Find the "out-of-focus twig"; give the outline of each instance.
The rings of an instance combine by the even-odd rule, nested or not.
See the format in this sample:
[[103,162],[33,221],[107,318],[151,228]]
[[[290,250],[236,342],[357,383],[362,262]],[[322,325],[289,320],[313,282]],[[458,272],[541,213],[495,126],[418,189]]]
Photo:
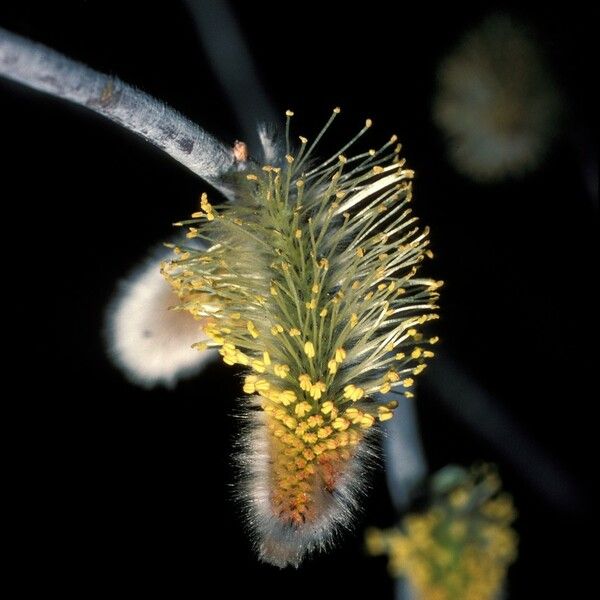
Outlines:
[[253,63],[250,51],[231,8],[226,0],[184,0],[194,20],[205,51],[213,67],[214,73],[222,85],[244,134],[246,142],[254,154],[260,148],[256,125],[262,122],[271,123],[278,122],[277,115],[258,77],[257,69]]
[[415,404],[416,399],[395,395],[399,402],[395,412],[394,418],[386,422],[384,428],[384,439],[383,443],[386,467],[386,475],[390,496],[397,511],[401,514],[409,507],[413,492],[420,485],[427,475],[427,466],[420,437]]
[[551,459],[543,449],[531,439],[524,429],[484,388],[471,378],[459,364],[441,350],[423,380],[422,386],[430,389],[439,400],[479,436],[485,439],[494,450],[512,464],[546,500],[557,508],[565,510],[578,510],[584,501],[580,490],[569,474]]

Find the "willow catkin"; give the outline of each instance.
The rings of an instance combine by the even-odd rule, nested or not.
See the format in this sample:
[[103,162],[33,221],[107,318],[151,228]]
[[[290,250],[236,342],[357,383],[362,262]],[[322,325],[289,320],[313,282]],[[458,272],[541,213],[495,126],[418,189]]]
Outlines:
[[184,245],[175,246],[176,259],[163,265],[163,272],[181,298],[181,305],[197,317],[209,319],[204,330],[227,364],[243,366],[246,372],[243,388],[248,397],[248,422],[241,462],[245,469],[240,488],[261,559],[279,566],[298,565],[308,551],[326,546],[339,526],[347,525],[358,503],[374,425],[390,418],[397,402],[380,396],[398,389],[409,397],[414,376],[424,370],[436,338],[424,338],[420,327],[437,316],[434,312],[441,282],[417,276],[421,262],[430,255],[427,228],[420,229],[410,207],[412,171],[405,169],[395,135],[382,148],[347,157],[344,152],[372,126],[369,119],[356,137],[328,159],[318,164],[313,157],[315,146],[340,110],[335,109],[329,122],[311,145],[301,136],[298,150],[292,154],[289,136],[291,114],[288,110],[286,153],[275,163],[237,173],[236,202],[216,209],[204,194],[200,210],[187,222],[189,238],[200,238],[208,245],[204,252]]

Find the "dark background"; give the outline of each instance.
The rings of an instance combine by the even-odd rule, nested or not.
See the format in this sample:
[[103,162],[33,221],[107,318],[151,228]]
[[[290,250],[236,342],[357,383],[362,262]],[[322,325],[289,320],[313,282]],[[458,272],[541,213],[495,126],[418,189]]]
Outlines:
[[[173,391],[144,391],[128,384],[106,359],[102,343],[103,311],[119,279],[144,256],[148,248],[171,235],[170,224],[196,209],[198,194],[209,186],[156,150],[88,112],[0,81],[0,114],[5,240],[4,267],[8,329],[17,328],[11,354],[17,387],[4,401],[20,409],[11,426],[17,438],[7,457],[16,478],[15,490],[20,512],[13,520],[21,533],[13,554],[31,566],[21,586],[39,585],[67,596],[87,597],[93,592],[179,597],[206,596],[209,583],[225,597],[260,595],[264,598],[392,597],[383,559],[365,558],[361,538],[365,524],[390,525],[394,517],[380,470],[357,527],[330,553],[310,559],[297,571],[279,571],[255,561],[232,495],[231,449],[238,426],[236,415],[240,382],[219,364]],[[474,9],[446,5],[369,2],[358,10],[331,3],[235,2],[234,7],[260,75],[277,110],[294,109],[296,134],[314,135],[336,104],[344,108],[336,130],[343,140],[369,116],[375,121],[372,141],[398,133],[410,167],[416,169],[415,210],[432,229],[436,261],[429,264],[430,274],[446,281],[439,331],[446,351],[497,400],[543,450],[548,461],[570,478],[567,502],[556,502],[531,483],[531,478],[464,423],[424,385],[418,401],[423,435],[432,470],[451,462],[469,464],[480,459],[496,462],[519,510],[520,557],[509,576],[510,598],[578,598],[588,571],[584,544],[592,535],[591,488],[597,424],[592,416],[598,396],[592,365],[597,336],[597,211],[583,183],[581,162],[590,158],[597,98],[592,94],[594,15],[571,4],[565,12],[513,6],[507,7],[537,30],[566,101],[562,136],[539,172],[498,186],[477,185],[458,175],[447,162],[443,139],[430,120],[436,66],[465,31],[499,6]],[[2,2],[0,25],[46,44],[100,70],[114,73],[174,106],[229,143],[240,136],[240,129],[205,57],[184,4],[93,0],[50,3]]]

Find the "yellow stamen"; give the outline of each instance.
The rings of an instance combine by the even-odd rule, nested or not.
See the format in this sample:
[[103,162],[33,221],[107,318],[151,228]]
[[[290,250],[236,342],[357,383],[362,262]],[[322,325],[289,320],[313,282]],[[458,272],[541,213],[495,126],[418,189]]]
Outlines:
[[288,365],[282,364],[275,364],[273,368],[275,375],[283,379],[286,378],[290,371],[290,367]]
[[350,422],[346,419],[342,417],[338,417],[333,421],[332,426],[335,430],[340,431],[345,431],[350,426]]
[[341,347],[340,347],[336,349],[335,354],[335,361],[341,364],[345,359],[347,355],[345,350]]
[[291,390],[285,390],[280,393],[279,398],[280,402],[285,406],[295,402],[297,399],[296,393]]
[[310,359],[314,358],[315,354],[315,351],[314,346],[311,341],[304,343],[304,351],[305,353],[308,357]]
[[299,403],[295,405],[294,411],[297,416],[301,418],[303,417],[311,411],[312,407],[308,402],[304,401]]
[[315,400],[319,400],[321,398],[322,394],[322,393],[326,391],[326,384],[321,381],[319,381],[312,385],[311,384],[310,393],[311,397],[315,399]]
[[312,384],[310,377],[308,374],[301,374],[298,378],[300,385],[301,389],[308,392],[311,388]]
[[360,426],[365,429],[370,428],[375,422],[375,418],[373,415],[369,414],[364,414],[360,422]]
[[255,384],[258,378],[254,375],[248,375],[250,376],[246,376],[244,385],[243,387],[243,391],[248,394],[250,394],[255,393],[256,389]]
[[344,397],[353,401],[356,401],[360,399],[364,396],[364,391],[362,388],[358,387],[353,384],[351,384],[344,387]]
[[321,408],[321,412],[326,415],[332,412],[332,410],[334,407],[334,405],[332,401],[328,401],[324,402]]

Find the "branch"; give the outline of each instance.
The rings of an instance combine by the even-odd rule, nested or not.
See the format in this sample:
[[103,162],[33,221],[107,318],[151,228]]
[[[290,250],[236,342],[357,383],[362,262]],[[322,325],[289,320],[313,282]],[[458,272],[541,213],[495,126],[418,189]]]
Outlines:
[[516,468],[546,499],[560,509],[577,512],[585,507],[587,501],[571,475],[562,468],[531,438],[520,424],[480,385],[466,374],[456,362],[442,351],[438,351],[436,359],[428,370],[427,377],[423,377],[423,387],[427,388],[449,409],[470,428]]
[[257,124],[262,123],[273,124],[278,123],[279,119],[260,80],[256,66],[252,59],[252,55],[232,9],[227,0],[184,0],[195,23],[202,44],[216,76],[223,88],[241,126],[252,155],[256,155],[260,146]]
[[58,53],[53,50],[0,28],[0,75],[31,88],[88,108],[135,133],[162,150],[196,174],[214,185],[229,171],[234,167],[234,156],[232,151],[194,123],[165,104],[111,76],[97,72]]
[[415,404],[416,400],[394,394],[393,398],[398,399],[399,404],[395,411],[394,418],[384,424],[385,434],[383,444],[386,467],[385,471],[390,495],[395,508],[401,514],[409,508],[414,492],[423,482],[427,475],[427,465],[420,437]]

